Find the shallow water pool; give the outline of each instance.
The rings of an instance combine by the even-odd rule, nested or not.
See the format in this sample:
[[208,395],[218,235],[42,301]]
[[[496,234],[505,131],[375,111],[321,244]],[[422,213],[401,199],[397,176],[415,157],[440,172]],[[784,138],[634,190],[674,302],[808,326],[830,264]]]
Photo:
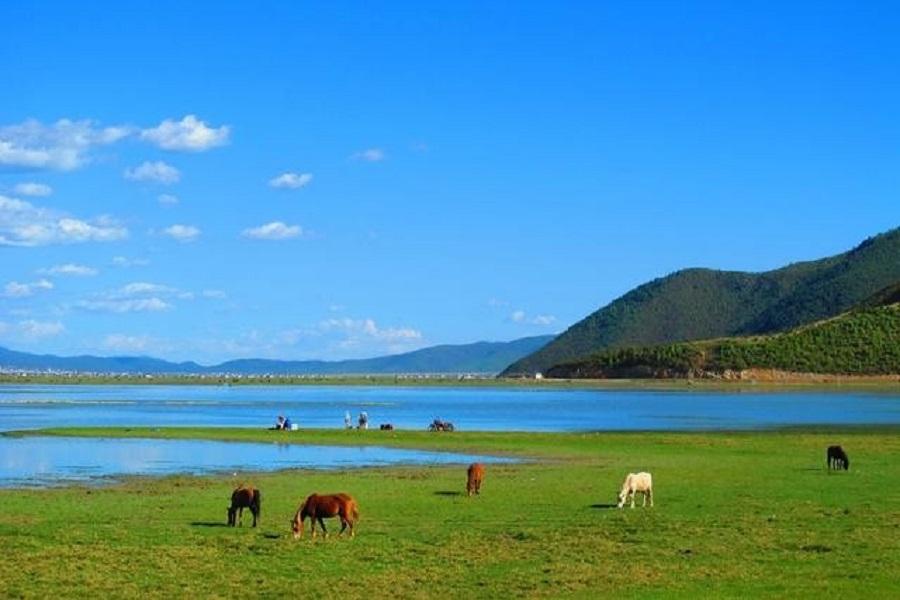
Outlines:
[[111,477],[133,475],[204,474],[218,472],[234,473],[299,468],[332,469],[373,466],[467,464],[473,462],[509,462],[513,460],[508,458],[368,446],[324,446],[277,443],[255,443],[196,440],[123,439],[109,438],[68,438],[43,436],[13,437],[0,437],[0,487],[46,487],[70,483],[101,482]]

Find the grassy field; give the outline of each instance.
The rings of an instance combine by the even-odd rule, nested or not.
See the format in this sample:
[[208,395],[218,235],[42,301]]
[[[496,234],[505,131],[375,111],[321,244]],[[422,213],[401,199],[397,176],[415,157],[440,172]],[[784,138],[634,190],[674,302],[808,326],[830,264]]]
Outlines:
[[[898,597],[900,588],[900,428],[723,433],[613,433],[579,434],[300,431],[296,433],[222,429],[104,430],[56,430],[54,434],[155,436],[308,443],[369,444],[512,454],[536,460],[489,468],[481,497],[464,497],[465,467],[362,469],[329,472],[291,471],[240,476],[264,491],[261,527],[225,528],[225,507],[235,480],[232,476],[135,478],[107,487],[0,491],[0,533],[6,556],[0,564],[0,596],[194,596],[455,597],[685,597]],[[346,491],[359,499],[362,515],[356,539],[290,539],[288,523],[301,499],[312,492]],[[618,510],[611,507],[624,474],[647,469],[654,475],[656,508]],[[826,445],[840,442],[851,456],[852,471],[830,474],[824,469]]]

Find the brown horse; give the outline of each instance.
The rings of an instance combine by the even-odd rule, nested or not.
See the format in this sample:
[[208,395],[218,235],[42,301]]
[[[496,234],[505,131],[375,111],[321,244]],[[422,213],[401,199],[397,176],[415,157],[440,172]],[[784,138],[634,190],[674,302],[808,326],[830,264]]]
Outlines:
[[314,493],[307,497],[300,507],[291,523],[293,535],[295,539],[302,537],[305,519],[309,517],[311,524],[311,536],[316,537],[315,525],[317,520],[324,534],[327,538],[327,531],[323,519],[338,516],[342,525],[339,535],[343,534],[348,525],[350,530],[350,536],[354,537],[354,527],[359,518],[358,504],[351,496],[342,493],[330,495],[319,495]]
[[228,526],[235,526],[239,521],[242,525],[242,513],[244,508],[249,508],[253,516],[253,527],[257,527],[257,521],[260,515],[261,503],[261,495],[259,490],[252,487],[242,485],[233,491],[231,499],[231,506],[227,508],[228,516]]
[[485,466],[481,463],[473,463],[468,467],[467,474],[467,484],[466,486],[467,496],[471,496],[473,493],[480,494],[480,488],[484,478],[485,472]]

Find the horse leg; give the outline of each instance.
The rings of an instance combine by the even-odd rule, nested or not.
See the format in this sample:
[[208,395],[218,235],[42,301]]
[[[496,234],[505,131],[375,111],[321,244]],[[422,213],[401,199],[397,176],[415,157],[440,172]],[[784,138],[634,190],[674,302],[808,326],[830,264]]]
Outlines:
[[242,528],[242,521],[243,507],[240,507],[239,512],[239,524]]
[[649,497],[650,502],[650,506],[653,507],[653,496],[652,489],[651,489],[649,490],[648,490],[647,494]]
[[647,491],[644,491],[642,494],[643,498],[643,502],[642,507],[646,507],[647,501]]
[[630,494],[631,499],[630,502],[630,507],[633,509],[635,506],[635,498],[636,492],[632,491]]
[[320,525],[323,532],[323,538],[327,538],[328,533],[324,522],[322,517],[318,517],[318,521]]
[[252,527],[257,527],[258,514],[258,510],[251,509],[251,511],[253,515],[253,520]]
[[316,537],[316,531],[315,527],[316,525],[316,521],[315,516],[310,516],[311,528],[311,537],[314,538]]

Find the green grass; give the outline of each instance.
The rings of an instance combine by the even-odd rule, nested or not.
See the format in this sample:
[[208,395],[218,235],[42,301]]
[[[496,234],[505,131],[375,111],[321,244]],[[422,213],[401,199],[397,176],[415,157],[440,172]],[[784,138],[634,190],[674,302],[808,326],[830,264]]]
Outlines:
[[[241,476],[263,490],[262,527],[225,528],[225,506],[236,480],[230,476],[135,478],[107,487],[0,491],[0,533],[6,556],[0,563],[0,597],[132,596],[445,597],[710,597],[896,597],[900,592],[900,429],[848,429],[726,433],[601,433],[579,434],[298,431],[291,433],[230,429],[57,429],[52,434],[181,437],[308,443],[356,443],[514,454],[538,459],[516,465],[489,466],[481,497],[464,497],[464,467],[361,469],[328,472],[292,471]],[[301,499],[312,492],[346,491],[359,499],[362,515],[356,539],[290,540],[287,524]],[[624,474],[635,469],[653,472],[657,505],[654,509],[609,509]],[[824,447],[839,441],[851,455],[852,471],[829,474],[824,468]]]

